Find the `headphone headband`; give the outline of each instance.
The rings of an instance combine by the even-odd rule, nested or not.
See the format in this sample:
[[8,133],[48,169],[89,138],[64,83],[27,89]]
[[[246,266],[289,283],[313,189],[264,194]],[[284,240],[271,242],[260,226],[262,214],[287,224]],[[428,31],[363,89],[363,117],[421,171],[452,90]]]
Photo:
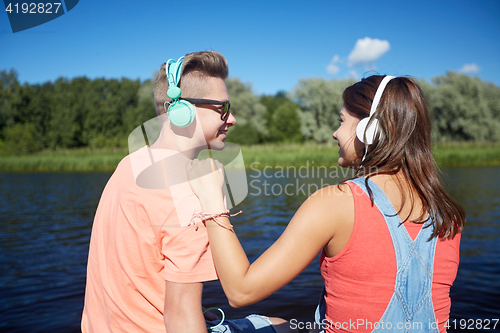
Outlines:
[[166,64],[166,74],[169,86],[167,93],[168,97],[175,101],[180,97],[181,93],[180,87],[178,86],[181,76],[182,69],[182,65],[184,60],[184,55],[176,61],[173,59],[169,59]]
[[[167,92],[167,96],[173,101],[169,103],[167,100],[164,104],[169,119],[171,124],[178,127],[186,127],[193,123],[196,114],[195,107],[187,101],[179,100],[182,92],[179,86],[178,87],[181,77],[184,55],[176,61],[173,59],[169,59],[166,64],[166,75],[169,86]],[[165,105],[169,104],[168,110]]]
[[390,81],[396,77],[392,76],[385,76],[378,87],[373,100],[370,111],[370,116],[371,118],[377,108],[384,90],[388,83]]
[[[356,134],[359,140],[367,146],[372,144],[375,138],[375,135],[379,128],[378,123],[378,119],[372,119],[375,112],[377,108],[383,93],[389,81],[395,78],[394,76],[385,76],[379,85],[376,91],[370,110],[369,116],[361,120],[358,124],[356,130]],[[369,122],[371,122],[369,127],[368,124]]]

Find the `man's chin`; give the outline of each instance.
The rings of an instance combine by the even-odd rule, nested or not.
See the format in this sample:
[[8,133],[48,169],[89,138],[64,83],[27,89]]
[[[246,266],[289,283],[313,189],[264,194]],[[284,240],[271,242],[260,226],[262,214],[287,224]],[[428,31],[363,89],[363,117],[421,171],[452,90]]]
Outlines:
[[223,150],[225,146],[225,143],[221,141],[213,141],[209,143],[208,144],[208,148],[214,150]]

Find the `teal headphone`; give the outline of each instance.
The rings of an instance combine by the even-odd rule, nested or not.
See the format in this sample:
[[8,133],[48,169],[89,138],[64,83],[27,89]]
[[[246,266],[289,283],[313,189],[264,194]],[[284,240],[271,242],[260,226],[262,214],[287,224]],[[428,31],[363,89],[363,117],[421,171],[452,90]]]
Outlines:
[[[184,100],[180,100],[181,90],[179,86],[178,87],[182,71],[182,66],[184,59],[184,55],[176,61],[173,59],[169,59],[166,64],[166,74],[169,86],[167,92],[167,96],[173,101],[169,103],[168,101],[163,103],[169,119],[172,124],[178,127],[186,127],[193,123],[196,114],[194,105]],[[169,104],[168,110],[166,107],[167,103]]]

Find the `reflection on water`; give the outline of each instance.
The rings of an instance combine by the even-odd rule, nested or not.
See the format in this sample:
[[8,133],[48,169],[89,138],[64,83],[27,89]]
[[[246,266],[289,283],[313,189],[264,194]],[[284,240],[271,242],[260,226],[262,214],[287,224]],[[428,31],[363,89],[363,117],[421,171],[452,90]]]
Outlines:
[[[93,173],[62,173],[58,174],[0,174],[0,332],[78,332],[83,303],[88,245],[94,211],[109,174]],[[461,246],[461,262],[457,279],[452,289],[452,318],[494,319],[500,317],[500,189],[500,167],[448,168],[443,170],[453,194],[463,206],[467,214],[467,223]],[[306,179],[295,178],[293,174],[279,174],[277,169],[268,169],[266,175],[252,170],[249,175],[249,196],[239,206],[244,212],[231,220],[251,261],[255,259],[278,238],[301,203],[318,187],[337,183],[342,174],[332,174],[329,169],[327,178],[308,173]],[[319,272],[319,258],[316,258],[307,269],[288,285],[264,301],[242,309],[233,309],[229,307],[218,282],[206,283],[203,303],[207,306],[221,306],[230,317],[246,315],[250,312],[311,321],[322,282]]]

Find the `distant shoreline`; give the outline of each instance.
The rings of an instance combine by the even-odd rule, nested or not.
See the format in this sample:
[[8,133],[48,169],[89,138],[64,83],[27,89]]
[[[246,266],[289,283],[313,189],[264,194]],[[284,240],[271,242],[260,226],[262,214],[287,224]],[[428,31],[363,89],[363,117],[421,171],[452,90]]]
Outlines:
[[[116,167],[121,159],[129,152],[125,149],[108,149],[92,150],[88,148],[81,149],[49,150],[31,155],[19,156],[0,156],[0,172],[112,172]],[[268,166],[307,166],[316,165],[337,166],[338,152],[338,147],[334,145],[320,144],[310,142],[303,144],[268,144],[248,146],[240,146],[246,167],[261,168]],[[500,143],[483,143],[461,142],[459,143],[445,143],[436,144],[433,149],[434,158],[440,167],[455,166],[483,166],[500,165]]]

